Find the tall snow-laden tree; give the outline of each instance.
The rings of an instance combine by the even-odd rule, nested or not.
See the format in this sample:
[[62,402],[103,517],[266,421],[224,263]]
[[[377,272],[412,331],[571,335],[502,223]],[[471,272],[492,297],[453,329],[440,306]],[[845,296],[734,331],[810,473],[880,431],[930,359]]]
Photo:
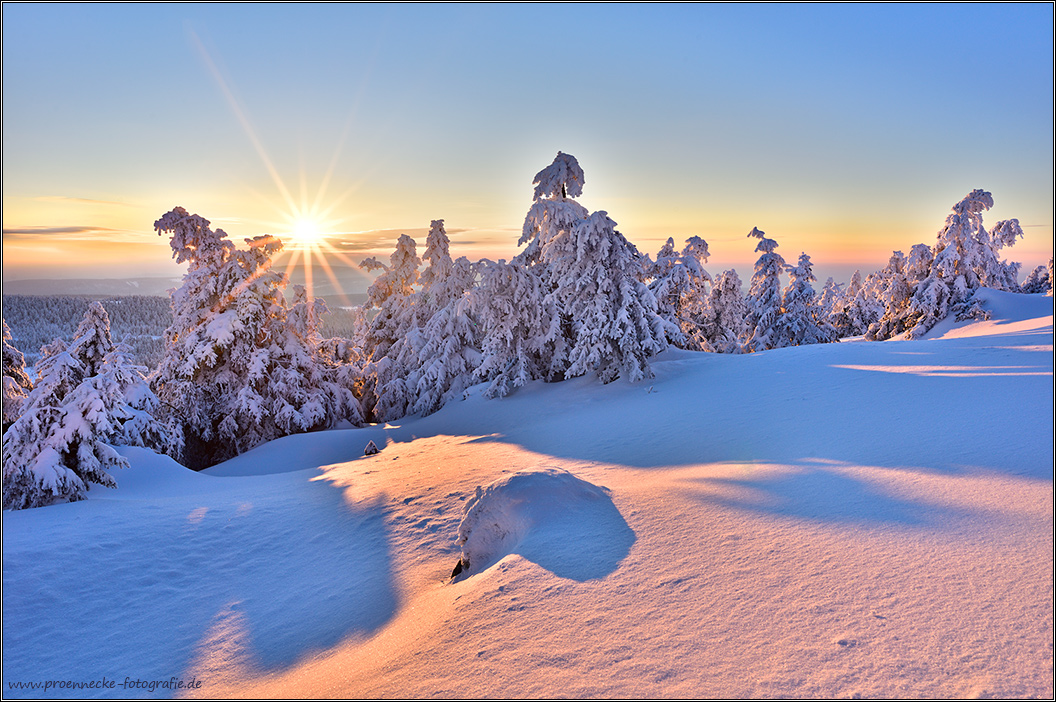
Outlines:
[[407,386],[407,377],[424,342],[418,327],[424,323],[417,311],[422,296],[412,287],[418,282],[421,261],[417,255],[415,241],[404,233],[399,239],[387,265],[372,258],[366,259],[359,265],[368,270],[383,270],[368,289],[368,303],[378,310],[368,329],[365,350],[370,360],[364,374],[369,378],[365,401],[375,421],[387,421],[404,416],[413,402],[413,389]]
[[[424,416],[435,412],[449,400],[457,396],[472,384],[475,371],[481,362],[480,341],[480,327],[474,316],[470,299],[464,296],[452,300],[432,315],[423,332],[426,342],[419,355],[419,367],[415,389],[416,397],[413,412],[420,413]],[[456,269],[469,269],[473,266],[464,256],[454,262]]]
[[567,376],[578,376],[594,371],[604,384],[622,376],[634,382],[652,376],[647,358],[667,348],[667,333],[678,333],[657,314],[655,298],[642,281],[645,274],[637,249],[615,229],[615,222],[602,210],[581,221],[571,230],[573,256],[563,256],[550,262],[557,288],[558,298],[572,325]]
[[169,234],[175,259],[189,264],[182,286],[172,293],[173,324],[166,333],[168,348],[151,383],[165,410],[182,425],[184,437],[183,461],[192,468],[203,468],[236,455],[260,443],[289,434],[328,427],[341,420],[359,421],[357,409],[345,402],[345,392],[330,373],[316,366],[322,360],[316,348],[299,336],[291,324],[282,291],[288,279],[271,268],[272,257],[282,249],[282,242],[268,235],[246,239],[248,249],[238,250],[220,229],[213,231],[207,220],[178,207],[154,223],[159,234]]
[[547,302],[544,306],[544,311],[555,313],[558,317],[549,326],[559,327],[560,333],[546,335],[547,347],[543,353],[549,363],[542,377],[551,380],[561,380],[568,366],[568,349],[572,320],[568,317],[563,299],[568,291],[562,289],[552,268],[555,261],[575,258],[573,230],[580,222],[588,217],[589,211],[573,199],[581,195],[585,178],[582,169],[574,156],[559,151],[553,162],[536,174],[534,181],[533,204],[526,215],[518,245],[525,245],[524,250],[513,259],[512,265],[524,268],[532,275],[538,277]]
[[860,296],[862,292],[863,286],[860,270],[855,270],[842,294],[841,299],[835,303],[830,320],[836,329],[839,338],[862,334],[867,330],[867,326],[862,321],[861,301]]
[[121,398],[102,376],[85,376],[84,366],[67,351],[53,353],[43,364],[43,374],[26,401],[23,413],[3,435],[4,509],[21,509],[83,499],[91,482],[110,487],[117,485],[107,470],[116,467],[127,467],[127,461],[108,445],[119,429],[115,419],[120,413]]
[[833,342],[837,339],[835,328],[819,314],[820,310],[815,303],[815,293],[810,283],[816,281],[809,256],[802,252],[796,266],[786,266],[791,280],[782,295],[782,314],[777,318],[774,328],[772,347],[776,348]]
[[427,415],[437,411],[447,401],[463,392],[472,382],[473,374],[481,359],[479,348],[480,328],[474,316],[467,294],[475,285],[476,269],[465,256],[452,261],[449,251],[449,242],[442,220],[433,220],[422,259],[429,263],[420,276],[422,306],[428,310],[428,318],[421,333],[423,344],[418,353],[414,370],[407,378],[414,400],[410,411]]
[[561,332],[559,315],[543,286],[543,280],[521,265],[483,260],[479,263],[481,282],[470,294],[471,309],[482,327],[481,360],[475,372],[475,380],[490,383],[484,394],[486,398],[503,397],[532,380],[546,377],[552,365],[552,353]]
[[722,273],[712,287],[703,315],[700,330],[705,350],[720,353],[741,353],[747,314],[747,306],[741,292],[741,282],[735,270],[731,269]]
[[763,232],[756,227],[747,236],[759,239],[755,251],[762,254],[756,263],[747,297],[746,340],[743,347],[746,352],[754,352],[774,348],[774,327],[781,312],[781,284],[780,277],[786,266],[784,259],[775,251],[778,245],[775,240],[767,238]]
[[111,337],[109,316],[101,303],[96,300],[89,304],[88,309],[78,327],[74,339],[68,348],[71,354],[81,362],[84,367],[86,375],[91,376],[97,375],[100,371],[105,357],[113,348],[113,343]]
[[974,298],[974,291],[982,286],[1019,291],[1017,277],[1019,264],[998,261],[997,252],[1024,236],[1017,219],[1000,221],[988,232],[983,224],[982,213],[994,206],[991,193],[976,189],[954,205],[931,250],[931,261],[926,265],[921,262],[915,275],[920,279],[912,285],[911,295],[902,312],[886,312],[884,321],[871,327],[869,337],[884,340],[904,329],[909,338],[918,338],[949,314],[955,314],[957,319],[986,318],[987,314]]
[[709,256],[708,245],[702,238],[694,236],[687,239],[685,246],[680,253],[674,248],[674,239],[670,237],[658,253],[655,263],[646,265],[648,277],[652,279],[648,286],[656,299],[658,314],[679,330],[681,334],[670,341],[681,348],[701,348],[704,342],[700,329],[711,282],[711,277],[703,267]]
[[2,323],[3,400],[3,430],[5,431],[21,412],[23,403],[29,393],[33,388],[33,384],[25,369],[25,360],[23,354],[10,343],[14,339],[6,322],[1,319]]
[[[644,257],[619,233],[605,212],[590,214],[572,199],[582,193],[584,173],[573,156],[559,152],[553,163],[535,176],[534,202],[525,219],[520,242],[527,247],[513,262],[540,278],[547,302],[543,309],[557,311],[559,334],[545,334],[548,379],[558,379],[596,371],[604,383],[623,375],[633,380],[650,374],[646,358],[666,346],[667,338],[680,336],[677,328],[657,315],[655,298],[645,285]],[[625,338],[616,340],[617,329],[622,329]]]
[[839,284],[835,282],[833,278],[829,276],[817,301],[818,313],[821,318],[831,322],[832,317],[843,302],[843,293]]

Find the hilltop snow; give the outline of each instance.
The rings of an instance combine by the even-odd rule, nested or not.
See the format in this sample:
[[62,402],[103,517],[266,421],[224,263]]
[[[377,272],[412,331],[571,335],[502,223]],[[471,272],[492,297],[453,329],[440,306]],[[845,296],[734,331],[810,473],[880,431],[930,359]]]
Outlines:
[[[654,380],[603,385],[586,377],[555,384],[532,382],[504,399],[484,400],[481,384],[428,418],[280,438],[199,474],[143,449],[121,449],[131,466],[115,474],[118,489],[93,488],[86,501],[3,514],[3,688],[5,697],[169,697],[183,692],[208,697],[1051,697],[1053,693],[1053,297],[982,291],[989,322],[939,323],[923,340],[827,344],[732,356],[668,350],[653,360]],[[29,683],[92,681],[107,677],[117,689],[29,688]],[[120,686],[126,681],[169,681],[200,682],[196,689]],[[370,440],[382,450],[364,457]]]

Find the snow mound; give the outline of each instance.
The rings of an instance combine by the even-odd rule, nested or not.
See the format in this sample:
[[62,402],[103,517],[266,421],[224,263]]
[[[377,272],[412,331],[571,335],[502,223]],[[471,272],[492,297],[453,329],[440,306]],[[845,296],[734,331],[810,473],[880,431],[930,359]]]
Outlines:
[[613,571],[629,551],[636,537],[614,505],[606,489],[587,482],[566,471],[553,468],[539,468],[520,472],[500,478],[483,489],[478,486],[474,497],[465,505],[458,533],[461,556],[452,576],[460,579],[482,572],[509,554],[517,553],[559,576],[581,581],[604,577]]

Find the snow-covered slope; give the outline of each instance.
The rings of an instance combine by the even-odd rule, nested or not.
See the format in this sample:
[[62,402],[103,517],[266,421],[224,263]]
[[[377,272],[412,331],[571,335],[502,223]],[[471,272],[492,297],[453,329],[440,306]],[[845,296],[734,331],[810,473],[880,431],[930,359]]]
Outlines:
[[[200,696],[343,697],[605,696],[610,697],[1012,697],[1053,695],[1053,298],[986,292],[991,321],[940,325],[921,341],[849,342],[733,356],[670,351],[655,360],[653,381],[602,385],[584,378],[557,384],[535,383],[502,400],[483,400],[480,386],[434,415],[390,425],[286,437],[197,475],[141,449],[123,449],[132,466],[117,475],[118,490],[94,489],[86,502],[4,514],[4,696],[173,696],[171,688],[121,688],[123,680],[196,679]],[[12,683],[103,678],[118,681],[116,689],[17,690]],[[364,458],[370,439],[383,450]],[[452,581],[461,558],[470,565]]]

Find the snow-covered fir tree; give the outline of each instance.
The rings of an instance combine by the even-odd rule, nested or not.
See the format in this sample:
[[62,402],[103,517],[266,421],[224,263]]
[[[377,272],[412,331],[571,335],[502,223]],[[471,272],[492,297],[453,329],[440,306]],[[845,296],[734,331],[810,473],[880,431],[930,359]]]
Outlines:
[[839,284],[835,282],[833,278],[829,276],[817,300],[818,312],[821,318],[831,322],[831,318],[841,306],[843,302],[843,292]]
[[743,347],[746,352],[754,352],[774,348],[774,328],[781,313],[781,284],[780,277],[786,266],[784,259],[775,251],[778,245],[776,240],[767,238],[763,232],[756,227],[747,236],[759,239],[755,251],[762,254],[756,263],[747,297],[746,338]]
[[102,304],[97,301],[93,301],[89,305],[87,310],[77,329],[74,339],[68,347],[69,352],[83,364],[86,375],[91,376],[97,375],[100,371],[105,357],[113,348],[110,330],[110,321],[109,316]]
[[900,312],[885,308],[883,320],[871,326],[868,336],[875,339],[886,339],[905,330],[908,338],[918,338],[949,314],[955,314],[957,319],[986,318],[987,314],[974,298],[974,292],[981,286],[1016,291],[1020,289],[1016,280],[1020,264],[998,261],[997,252],[1024,236],[1017,219],[1000,221],[988,232],[983,224],[982,213],[994,206],[991,193],[976,189],[954,205],[930,252],[930,261],[921,253],[917,257],[921,262],[915,265],[914,280],[907,281],[911,295]]
[[855,270],[850,279],[839,300],[834,303],[830,321],[836,329],[838,338],[842,338],[862,334],[869,328],[862,321],[861,301],[860,297],[863,286],[860,270]]
[[425,322],[417,312],[422,296],[413,288],[418,281],[421,261],[417,255],[415,240],[402,233],[387,265],[372,258],[365,259],[360,265],[366,270],[383,270],[368,289],[368,304],[378,310],[367,331],[365,352],[369,361],[365,368],[364,405],[369,408],[371,418],[375,421],[388,421],[406,415],[414,400],[413,388],[408,385],[408,375],[416,365],[418,353],[425,344],[418,327]]
[[3,398],[3,431],[20,415],[23,403],[29,393],[33,388],[33,384],[25,369],[25,360],[23,354],[10,343],[13,339],[7,323],[0,318],[2,325]]
[[545,378],[558,379],[596,371],[604,383],[622,375],[632,380],[651,375],[646,358],[666,347],[668,339],[680,336],[677,328],[657,315],[655,298],[645,285],[645,259],[615,228],[615,224],[603,211],[590,214],[572,199],[582,194],[584,173],[573,156],[559,152],[553,163],[535,176],[534,203],[526,216],[519,243],[527,247],[513,262],[539,277],[546,295],[545,311],[557,311],[560,335],[546,335],[545,339],[554,343],[543,351],[549,366]]
[[127,467],[127,462],[106,443],[116,434],[115,411],[120,400],[99,376],[86,376],[84,366],[67,351],[58,351],[39,363],[41,374],[34,389],[27,398],[21,415],[3,435],[3,488],[5,509],[21,509],[83,499],[91,482],[113,488],[116,484],[107,470],[116,467]]
[[1052,290],[1052,279],[1053,261],[1051,258],[1048,266],[1041,265],[1036,267],[1027,277],[1024,281],[1021,287],[1022,292],[1028,294],[1051,294]]
[[675,247],[673,238],[669,238],[659,252],[654,263],[646,262],[647,275],[651,280],[649,287],[657,301],[657,313],[682,333],[671,340],[675,345],[684,348],[700,349],[704,347],[704,338],[700,329],[712,281],[710,276],[703,267],[709,256],[708,245],[702,238],[695,236],[687,239],[685,246],[680,253]]
[[580,221],[570,233],[575,256],[564,256],[549,261],[556,286],[557,298],[567,318],[572,321],[566,375],[572,377],[596,371],[603,384],[622,376],[634,382],[653,375],[647,359],[666,348],[669,335],[678,335],[678,329],[657,314],[655,298],[643,282],[645,274],[638,250],[615,229],[616,223],[601,210]]
[[703,340],[704,350],[720,353],[741,353],[747,314],[747,306],[741,291],[741,282],[735,270],[731,269],[722,273],[714,283],[705,306],[700,326],[700,334]]
[[[872,293],[871,298],[874,308],[881,316],[869,324],[866,334],[867,339],[888,338],[892,335],[903,331],[904,313],[914,292],[906,276],[906,266],[907,260],[902,251],[894,251],[887,265],[870,278],[867,289]],[[925,258],[930,258],[930,248],[917,244],[912,250],[919,269],[922,254]]]
[[472,382],[473,374],[480,362],[480,327],[473,315],[472,306],[467,294],[474,286],[477,273],[473,265],[465,256],[452,261],[449,251],[449,242],[442,220],[433,220],[422,259],[428,263],[420,278],[422,306],[429,310],[428,320],[422,330],[423,346],[419,349],[416,367],[409,377],[414,395],[412,412],[428,415],[434,412],[450,399],[461,394]]
[[532,380],[546,377],[551,367],[552,352],[561,335],[560,316],[553,306],[553,300],[544,289],[542,279],[523,266],[503,261],[493,262],[485,259],[479,262],[480,284],[469,293],[471,308],[483,331],[481,346],[481,361],[474,374],[475,380],[489,382],[484,397],[503,397]]
[[182,460],[191,467],[201,468],[237,455],[260,443],[289,434],[328,427],[341,420],[361,421],[358,405],[347,402],[347,393],[322,364],[321,354],[291,326],[282,290],[288,280],[270,267],[273,256],[283,247],[280,241],[267,235],[247,239],[248,249],[236,249],[222,229],[212,230],[207,220],[177,207],[154,223],[159,234],[169,234],[176,261],[189,264],[181,287],[172,293],[173,324],[167,332],[168,349],[151,381],[164,411],[182,425],[184,442]]
[[778,316],[774,325],[771,347],[776,348],[833,342],[837,338],[835,328],[820,314],[820,310],[815,301],[815,293],[810,283],[816,281],[809,255],[801,253],[796,266],[786,266],[791,280],[782,293],[782,313]]

